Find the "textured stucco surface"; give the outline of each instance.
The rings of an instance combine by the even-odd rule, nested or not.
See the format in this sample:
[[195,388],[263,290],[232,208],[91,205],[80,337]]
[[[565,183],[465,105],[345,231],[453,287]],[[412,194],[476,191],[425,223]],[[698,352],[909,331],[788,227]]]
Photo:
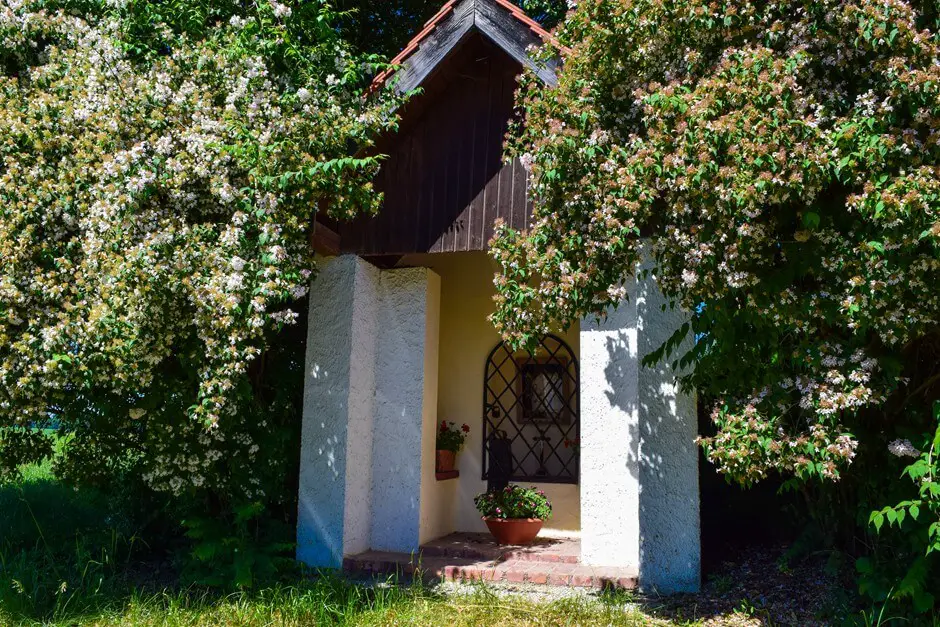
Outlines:
[[[640,582],[646,588],[668,593],[698,590],[700,583],[700,516],[699,501],[697,433],[697,405],[695,395],[680,392],[670,365],[674,356],[655,366],[641,368],[639,372],[640,442],[639,448],[640,494],[639,512],[640,528]],[[655,350],[687,320],[687,314],[678,309],[671,309],[652,277],[640,283],[637,296],[639,352],[641,358]],[[690,348],[692,339],[688,337],[679,354]]]
[[639,567],[639,495],[638,464],[639,450],[637,393],[638,379],[637,310],[635,301],[629,300],[610,312],[605,320],[582,319],[580,335],[581,365],[581,438],[580,481],[582,524],[582,559],[585,563],[601,566]]
[[[488,318],[494,307],[492,298],[495,292],[492,281],[497,266],[484,251],[448,254],[410,255],[403,258],[399,265],[427,266],[440,276],[440,347],[437,419],[469,424],[471,430],[464,449],[457,457],[460,478],[436,483],[449,492],[439,492],[439,511],[450,515],[430,536],[442,535],[449,530],[483,532],[487,530],[473,504],[473,497],[486,489],[486,484],[482,479],[482,411],[485,362],[488,354],[501,339]],[[545,525],[541,535],[575,535],[582,525],[578,485],[539,484],[553,502],[555,514]],[[578,355],[578,327],[558,333]]]
[[700,573],[698,455],[694,442],[697,426],[695,396],[679,392],[668,362],[651,367],[640,366],[642,358],[660,346],[685,320],[684,312],[663,307],[665,300],[651,275],[628,285],[629,298],[602,321],[584,320],[581,327],[581,393],[582,409],[581,442],[582,558],[587,564],[635,567],[642,588],[666,593],[698,590]]
[[[422,480],[426,477],[433,482],[433,459],[426,454],[422,443],[427,421],[435,421],[436,392],[427,381],[428,369],[436,379],[437,333],[429,333],[428,317],[436,315],[440,280],[427,268],[406,268],[381,272],[382,294],[379,321],[379,339],[375,371],[375,424],[373,441],[371,549],[409,552],[420,544]],[[437,321],[431,321],[431,326],[436,329]]]
[[377,301],[377,270],[354,257],[340,257],[323,264],[312,284],[309,313],[300,469],[297,542],[297,559],[314,566],[338,567],[344,554],[352,550],[368,548],[371,485],[369,472],[372,444],[373,388]]
[[356,276],[353,305],[351,353],[349,359],[349,405],[346,450],[347,468],[344,523],[344,540],[343,555],[369,550],[372,512],[371,499],[372,482],[368,471],[372,465],[375,394],[375,371],[380,305],[380,276],[377,268],[360,260],[355,261]]
[[453,486],[437,483],[434,476],[434,436],[437,419],[437,396],[440,278],[425,267],[384,271],[354,256],[342,256],[323,263],[321,272],[312,284],[307,349],[301,456],[297,558],[311,565],[333,567],[341,566],[343,556],[371,549],[403,551],[415,550],[421,540],[452,532]]

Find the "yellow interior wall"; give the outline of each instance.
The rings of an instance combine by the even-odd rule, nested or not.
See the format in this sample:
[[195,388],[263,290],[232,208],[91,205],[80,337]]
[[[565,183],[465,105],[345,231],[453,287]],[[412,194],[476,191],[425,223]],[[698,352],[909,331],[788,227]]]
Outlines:
[[[453,500],[442,498],[438,501],[440,507],[451,508],[454,531],[487,531],[473,504],[473,497],[486,489],[486,483],[482,479],[482,438],[484,370],[487,356],[501,339],[487,318],[493,309],[494,287],[492,281],[497,266],[484,251],[446,254],[410,255],[402,258],[398,266],[423,266],[433,269],[441,278],[440,325],[437,421],[444,420],[467,424],[472,428],[466,444],[457,461],[460,475],[456,482],[456,494]],[[540,484],[554,505],[554,515],[545,525],[544,534],[568,533],[580,530],[580,502],[578,485],[565,484]],[[575,354],[579,354],[578,329],[576,325],[566,332],[558,332]]]
[[436,461],[435,442],[438,422],[437,418],[439,362],[440,278],[434,273],[429,273],[426,320],[424,396],[426,403],[423,414],[422,435],[421,489],[420,512],[419,541],[423,543],[449,533],[453,530],[454,522],[453,513],[456,489],[450,482],[437,482],[434,477]]

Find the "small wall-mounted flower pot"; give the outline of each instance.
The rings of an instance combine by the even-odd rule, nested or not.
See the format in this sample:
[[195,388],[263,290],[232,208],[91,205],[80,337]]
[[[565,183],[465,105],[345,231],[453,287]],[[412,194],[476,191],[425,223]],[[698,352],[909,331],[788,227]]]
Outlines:
[[531,518],[527,519],[503,519],[482,517],[491,533],[499,544],[510,545],[524,545],[532,543],[543,526],[543,520]]
[[455,470],[455,460],[456,454],[454,451],[446,450],[436,450],[436,472],[449,472]]

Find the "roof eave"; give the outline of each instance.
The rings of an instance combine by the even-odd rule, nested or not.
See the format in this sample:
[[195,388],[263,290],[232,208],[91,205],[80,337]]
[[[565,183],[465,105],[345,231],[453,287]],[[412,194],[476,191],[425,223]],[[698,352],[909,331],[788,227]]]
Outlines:
[[559,63],[555,60],[545,64],[537,63],[528,52],[530,46],[540,46],[547,42],[563,50],[554,37],[507,0],[450,0],[441,9],[391,62],[394,67],[378,75],[373,82],[370,91],[374,91],[388,84],[400,94],[408,93],[420,86],[441,62],[467,37],[474,31],[480,32],[519,63],[535,72],[544,85],[554,86],[557,82],[556,69]]

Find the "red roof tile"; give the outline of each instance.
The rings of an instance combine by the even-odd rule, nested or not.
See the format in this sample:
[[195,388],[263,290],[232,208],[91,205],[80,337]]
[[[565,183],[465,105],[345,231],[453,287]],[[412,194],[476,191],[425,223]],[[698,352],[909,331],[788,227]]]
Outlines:
[[[383,85],[396,70],[419,46],[422,41],[453,11],[454,7],[460,0],[448,0],[435,15],[428,20],[420,32],[408,43],[404,49],[390,61],[391,67],[378,74],[373,80],[369,91],[374,91]],[[553,35],[524,13],[524,11],[507,0],[492,0],[510,12],[512,16],[527,26],[534,33],[542,39],[554,45],[564,52],[571,52],[568,48],[561,45]]]

